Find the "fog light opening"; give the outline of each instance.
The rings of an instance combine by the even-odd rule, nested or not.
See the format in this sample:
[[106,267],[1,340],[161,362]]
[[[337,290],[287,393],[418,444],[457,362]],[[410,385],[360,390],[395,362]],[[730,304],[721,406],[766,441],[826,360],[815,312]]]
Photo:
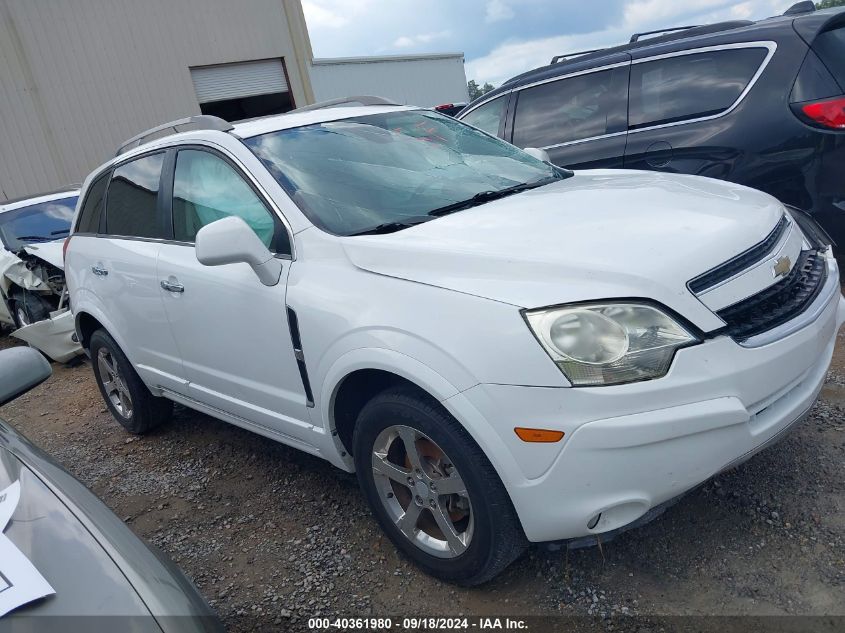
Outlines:
[[600,513],[596,515],[587,523],[587,528],[591,530],[595,528],[597,525],[601,517],[601,513]]

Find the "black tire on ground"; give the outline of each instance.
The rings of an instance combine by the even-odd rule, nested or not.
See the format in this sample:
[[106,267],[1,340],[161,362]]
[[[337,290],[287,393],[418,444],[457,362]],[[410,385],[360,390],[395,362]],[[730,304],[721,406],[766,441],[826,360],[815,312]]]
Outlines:
[[[438,578],[466,586],[478,585],[493,578],[521,555],[528,545],[512,503],[497,473],[483,452],[462,426],[433,398],[411,387],[390,388],[375,397],[360,412],[354,432],[353,447],[356,470],[362,491],[383,530],[396,546],[428,573]],[[433,440],[451,460],[462,478],[470,498],[474,523],[474,531],[468,547],[462,554],[453,558],[439,558],[419,548],[399,530],[383,504],[376,484],[371,460],[375,442],[382,430],[394,425],[410,426]]]
[[[140,378],[118,345],[104,329],[98,329],[91,335],[89,347],[95,379],[105,403],[115,419],[130,433],[142,435],[172,418],[173,404],[169,399],[154,396]],[[115,405],[106,390],[104,383],[110,377],[102,375],[103,369],[99,360],[101,352],[116,366],[120,379],[131,397],[130,405],[127,409],[127,414],[122,413]]]
[[11,296],[11,303],[13,317],[16,323],[17,327],[23,327],[41,320],[48,318],[50,312],[54,309],[47,299],[37,293],[29,292],[22,290],[14,290]]

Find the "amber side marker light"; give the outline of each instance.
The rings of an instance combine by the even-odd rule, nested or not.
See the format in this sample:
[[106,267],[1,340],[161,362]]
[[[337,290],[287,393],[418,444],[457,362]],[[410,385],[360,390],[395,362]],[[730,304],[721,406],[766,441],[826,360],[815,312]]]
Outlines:
[[525,442],[542,443],[552,443],[560,441],[564,436],[564,432],[555,430],[536,429],[517,427],[514,430],[518,437]]

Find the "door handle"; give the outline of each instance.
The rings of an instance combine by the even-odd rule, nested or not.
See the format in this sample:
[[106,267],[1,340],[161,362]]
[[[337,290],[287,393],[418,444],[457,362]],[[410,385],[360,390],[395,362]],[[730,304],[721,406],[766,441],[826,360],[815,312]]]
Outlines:
[[162,280],[160,283],[161,288],[169,292],[184,293],[184,287],[181,283],[168,281],[169,280]]
[[91,270],[92,270],[92,273],[98,276],[107,276],[109,271],[99,266],[93,266]]

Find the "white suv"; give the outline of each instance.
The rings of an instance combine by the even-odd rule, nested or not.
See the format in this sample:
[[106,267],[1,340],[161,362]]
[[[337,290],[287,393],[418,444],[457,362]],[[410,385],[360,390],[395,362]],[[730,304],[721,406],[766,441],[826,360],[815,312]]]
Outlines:
[[844,312],[835,261],[810,220],[761,192],[711,179],[647,172],[562,170],[479,130],[434,111],[364,101],[368,105],[317,107],[237,124],[202,116],[167,125],[192,128],[160,138],[161,128],[138,137],[86,180],[66,252],[66,273],[79,337],[89,354],[108,409],[129,432],[140,433],[167,419],[175,402],[265,435],[357,472],[361,488],[381,526],[397,546],[431,574],[465,584],[482,583],[507,566],[531,542],[557,541],[616,531],[757,451],[802,418],[819,394]]

